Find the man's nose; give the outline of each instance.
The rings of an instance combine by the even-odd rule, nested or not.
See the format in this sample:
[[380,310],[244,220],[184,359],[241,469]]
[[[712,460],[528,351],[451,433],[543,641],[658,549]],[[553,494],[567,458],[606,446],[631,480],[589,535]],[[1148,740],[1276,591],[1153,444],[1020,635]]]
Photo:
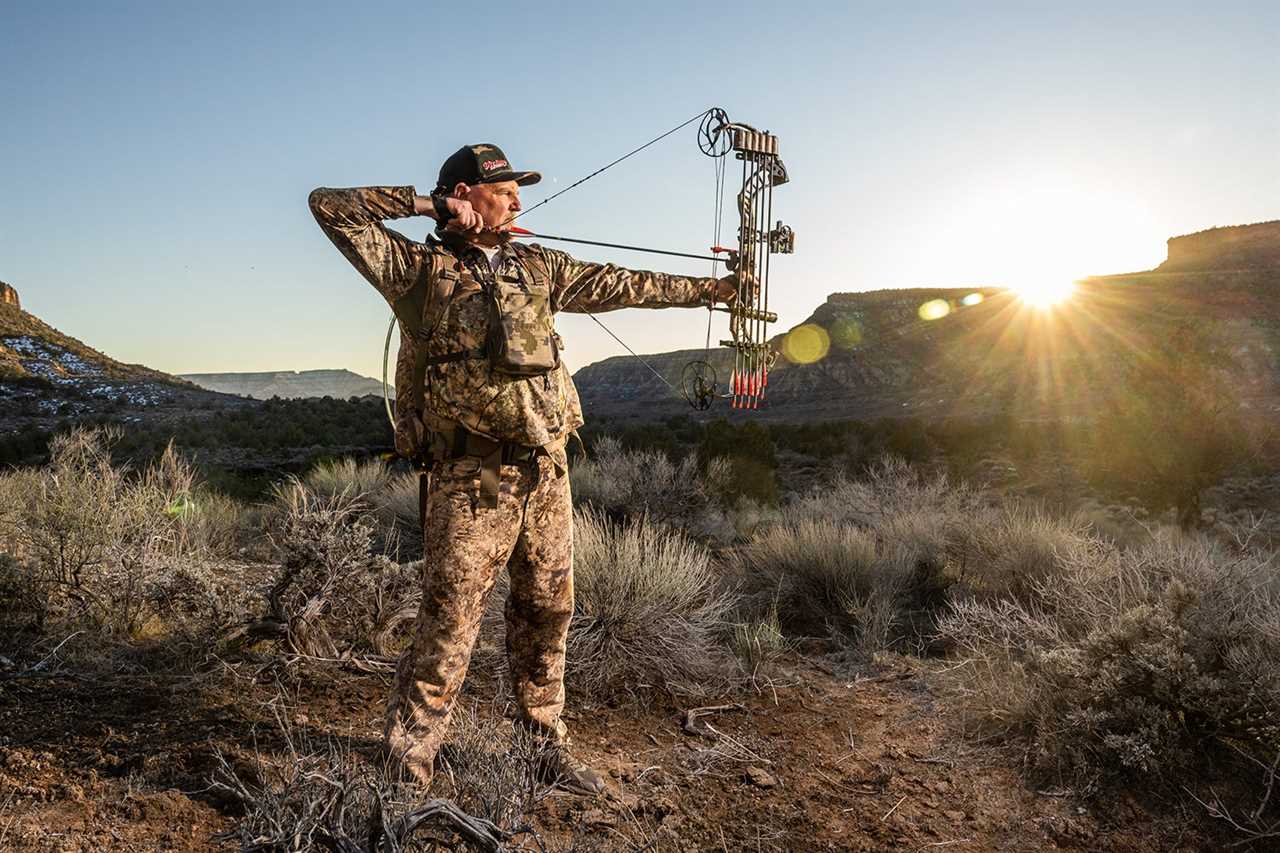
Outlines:
[[510,208],[513,212],[521,210],[522,206],[518,195],[513,197]]

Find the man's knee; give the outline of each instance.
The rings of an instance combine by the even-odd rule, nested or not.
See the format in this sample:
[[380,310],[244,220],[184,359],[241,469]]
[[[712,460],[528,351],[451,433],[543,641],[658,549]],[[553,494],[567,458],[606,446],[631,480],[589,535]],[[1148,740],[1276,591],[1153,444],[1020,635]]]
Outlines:
[[545,585],[535,585],[522,590],[514,585],[506,602],[505,611],[508,621],[518,621],[537,624],[552,625],[567,624],[572,616],[574,608],[573,590],[571,584]]

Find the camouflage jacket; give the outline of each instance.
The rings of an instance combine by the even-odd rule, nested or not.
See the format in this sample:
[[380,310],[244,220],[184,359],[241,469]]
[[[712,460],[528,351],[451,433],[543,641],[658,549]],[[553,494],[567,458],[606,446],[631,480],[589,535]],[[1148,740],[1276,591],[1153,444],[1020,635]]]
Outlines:
[[[417,242],[383,225],[383,220],[414,216],[415,189],[411,186],[340,189],[321,188],[310,193],[309,206],[322,229],[359,272],[393,305],[414,287],[420,276],[455,275],[459,279],[437,329],[424,341],[414,338],[400,323],[401,341],[396,370],[396,450],[409,457],[419,449],[410,385],[417,348],[424,345],[430,357],[483,347],[488,326],[489,304],[480,285],[490,264],[483,252],[443,231],[443,238]],[[563,364],[541,376],[513,377],[493,372],[486,360],[473,358],[429,366],[424,395],[425,421],[448,420],[489,438],[531,446],[546,446],[563,462],[563,439],[583,423],[580,402],[569,372]],[[546,288],[552,312],[600,312],[630,307],[704,306],[713,280],[626,269],[609,264],[582,262],[561,251],[512,242],[505,247],[496,275],[514,276],[531,288]]]

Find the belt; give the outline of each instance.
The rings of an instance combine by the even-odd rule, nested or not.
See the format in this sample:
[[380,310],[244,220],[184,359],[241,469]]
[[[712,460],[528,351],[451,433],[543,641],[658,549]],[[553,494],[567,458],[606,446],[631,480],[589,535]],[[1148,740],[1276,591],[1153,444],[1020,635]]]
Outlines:
[[497,449],[502,464],[520,464],[534,461],[540,451],[540,447],[522,445],[511,442],[500,442],[469,431],[461,427],[455,427],[452,438],[449,443],[446,459],[455,459],[470,456],[486,458]]
[[440,442],[438,446],[443,452],[436,458],[448,460],[474,456],[481,459],[479,505],[489,508],[496,508],[500,483],[500,466],[504,464],[527,464],[535,462],[542,448],[495,440],[469,431],[459,425],[453,425],[451,436],[443,432],[436,432]]

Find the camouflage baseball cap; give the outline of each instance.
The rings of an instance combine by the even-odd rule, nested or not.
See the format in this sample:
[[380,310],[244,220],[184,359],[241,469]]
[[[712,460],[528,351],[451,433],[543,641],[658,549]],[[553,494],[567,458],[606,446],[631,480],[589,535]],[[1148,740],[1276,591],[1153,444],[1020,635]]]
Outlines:
[[500,148],[491,144],[476,144],[462,147],[445,161],[440,170],[438,180],[438,187],[448,190],[460,182],[472,185],[482,183],[513,181],[522,186],[538,183],[541,179],[541,173],[534,171],[517,171],[512,169],[506,156]]

